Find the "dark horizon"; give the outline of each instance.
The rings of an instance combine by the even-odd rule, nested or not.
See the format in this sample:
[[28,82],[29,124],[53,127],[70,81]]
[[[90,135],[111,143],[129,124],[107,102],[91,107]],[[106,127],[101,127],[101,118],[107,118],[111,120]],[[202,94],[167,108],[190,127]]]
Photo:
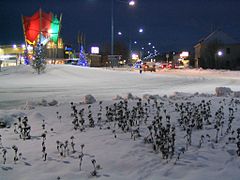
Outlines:
[[[159,0],[137,0],[135,8],[129,7],[125,4],[120,3],[116,0],[115,7],[115,41],[123,41],[128,43],[129,39],[140,42],[134,48],[139,48],[143,46],[147,47],[146,43],[151,42],[159,52],[168,51],[189,50],[202,38],[206,36],[215,29],[221,29],[232,37],[239,41],[240,39],[240,24],[239,24],[240,10],[239,12],[240,2],[236,0],[171,0],[167,1]],[[0,18],[2,26],[0,30],[0,45],[18,43],[23,43],[24,41],[21,19],[21,15],[30,16],[40,8],[44,11],[48,12],[50,11],[58,15],[63,14],[61,36],[66,44],[76,45],[77,35],[78,31],[86,33],[87,50],[88,48],[95,45],[102,47],[104,43],[110,44],[111,31],[111,0],[61,0],[63,1],[53,0],[50,2],[46,0],[38,0],[37,2],[32,0],[2,0],[0,3],[0,9],[1,13]],[[144,33],[140,35],[137,31],[140,27],[144,29]],[[122,38],[117,35],[118,30],[123,33]]]

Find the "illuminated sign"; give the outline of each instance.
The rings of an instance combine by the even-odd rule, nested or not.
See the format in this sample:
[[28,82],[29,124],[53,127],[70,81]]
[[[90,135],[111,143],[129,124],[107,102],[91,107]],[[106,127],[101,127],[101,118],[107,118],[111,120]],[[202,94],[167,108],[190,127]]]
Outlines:
[[99,47],[91,47],[91,53],[94,54],[99,54]]
[[188,57],[189,56],[189,52],[183,51],[180,55],[180,57]]
[[65,50],[66,51],[72,51],[73,50],[72,47],[67,47],[66,45]]
[[132,54],[132,59],[135,60],[139,59],[139,56],[136,54]]

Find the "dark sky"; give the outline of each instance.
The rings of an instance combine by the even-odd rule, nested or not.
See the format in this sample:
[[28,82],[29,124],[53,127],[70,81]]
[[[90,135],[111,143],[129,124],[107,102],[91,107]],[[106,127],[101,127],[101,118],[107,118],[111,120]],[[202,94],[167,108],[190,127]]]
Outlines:
[[[120,38],[125,40],[130,39],[138,41],[138,46],[146,45],[149,42],[156,46],[157,50],[162,51],[180,50],[189,49],[201,38],[209,33],[215,28],[219,28],[238,40],[240,40],[240,0],[137,0],[137,4],[134,8],[130,8],[127,4],[121,3],[115,0],[115,31],[121,31],[124,35]],[[50,12],[57,14],[63,13],[61,36],[63,37],[65,43],[76,44],[77,31],[85,32],[88,47],[95,45],[100,45],[106,42],[110,43],[111,17],[110,19],[111,0],[0,0],[0,44],[22,43],[24,41],[21,20],[21,14],[30,16],[41,7],[43,11]],[[144,28],[144,33],[140,35],[137,31],[139,27]],[[115,40],[119,40],[120,37],[116,35]]]

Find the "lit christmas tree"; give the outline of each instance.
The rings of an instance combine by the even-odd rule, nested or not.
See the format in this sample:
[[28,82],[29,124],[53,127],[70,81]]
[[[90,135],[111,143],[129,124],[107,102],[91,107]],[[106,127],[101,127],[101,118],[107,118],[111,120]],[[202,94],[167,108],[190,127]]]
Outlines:
[[77,65],[82,66],[87,66],[89,65],[88,62],[84,48],[85,42],[85,37],[84,33],[80,33],[79,31],[77,38],[77,40],[79,48],[79,59]]
[[46,67],[46,63],[44,55],[44,52],[43,45],[39,42],[35,48],[34,49],[34,58],[32,64],[33,69],[35,69],[39,75],[42,71],[43,72]]
[[88,66],[88,63],[85,52],[84,51],[83,45],[81,45],[80,52],[79,56],[78,65],[83,66]]

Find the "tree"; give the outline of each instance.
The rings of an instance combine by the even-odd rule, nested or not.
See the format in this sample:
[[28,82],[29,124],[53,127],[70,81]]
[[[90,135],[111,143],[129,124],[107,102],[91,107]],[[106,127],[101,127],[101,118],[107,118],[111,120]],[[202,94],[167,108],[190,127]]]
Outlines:
[[38,43],[36,47],[34,49],[34,59],[32,63],[33,70],[34,68],[37,72],[39,74],[45,70],[46,66],[46,64],[44,52],[44,48],[42,44],[40,43]]

